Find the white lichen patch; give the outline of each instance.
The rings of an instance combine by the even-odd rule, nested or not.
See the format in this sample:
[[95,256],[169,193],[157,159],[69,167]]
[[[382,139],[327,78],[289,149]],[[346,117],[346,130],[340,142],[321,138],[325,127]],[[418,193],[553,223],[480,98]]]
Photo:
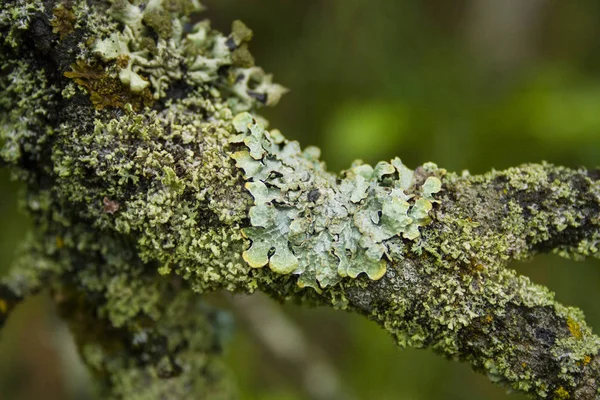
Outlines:
[[273,271],[284,274],[298,274],[298,286],[319,289],[337,283],[344,277],[356,278],[361,272],[376,280],[385,275],[387,261],[393,258],[388,240],[395,237],[413,241],[420,236],[419,228],[429,223],[435,193],[441,190],[440,176],[444,173],[433,164],[423,166],[425,177],[418,177],[397,158],[390,163],[380,162],[374,168],[369,165],[357,163],[339,179],[326,171],[316,148],[308,148],[302,151],[298,143],[285,140],[278,131],[269,132],[248,113],[242,113],[234,119],[234,127],[238,134],[229,140],[233,143],[241,143],[245,148],[232,154],[247,181],[246,188],[254,198],[254,205],[249,209],[250,227],[243,230],[243,235],[253,243],[243,254],[243,258],[251,267],[258,268],[268,265]]

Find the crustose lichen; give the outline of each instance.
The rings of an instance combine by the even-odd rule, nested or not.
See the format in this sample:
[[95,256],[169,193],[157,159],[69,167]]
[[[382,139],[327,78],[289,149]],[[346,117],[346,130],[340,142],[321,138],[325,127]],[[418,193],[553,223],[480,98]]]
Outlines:
[[246,148],[232,154],[239,168],[243,169],[247,188],[255,199],[249,213],[251,227],[243,230],[243,235],[252,241],[252,246],[243,253],[244,260],[251,266],[257,268],[268,265],[273,271],[284,274],[299,274],[298,285],[302,287],[309,286],[316,289],[337,283],[343,277],[355,277],[364,272],[373,280],[381,278],[386,270],[386,259],[391,260],[400,253],[388,240],[397,237],[412,241],[420,236],[419,228],[428,224],[431,220],[429,213],[435,200],[434,195],[442,189],[439,177],[445,172],[432,164],[422,166],[423,174],[417,174],[405,166],[397,157],[389,163],[381,162],[374,167],[358,162],[339,179],[325,170],[317,148],[309,147],[302,151],[297,142],[285,140],[277,130],[269,132],[248,113],[242,113],[234,119],[234,128],[239,134],[231,139],[231,143],[242,143]]

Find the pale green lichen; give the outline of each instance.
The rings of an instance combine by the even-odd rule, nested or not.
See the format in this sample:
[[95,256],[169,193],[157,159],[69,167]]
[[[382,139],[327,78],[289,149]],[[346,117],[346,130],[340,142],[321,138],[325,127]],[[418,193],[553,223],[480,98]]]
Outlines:
[[299,275],[298,283],[301,287],[308,286],[317,289],[335,284],[345,277],[355,277],[364,272],[372,279],[380,279],[386,271],[386,260],[394,261],[387,241],[395,237],[412,240],[420,237],[419,228],[427,225],[430,221],[429,213],[435,200],[433,194],[442,190],[439,177],[444,173],[432,164],[426,166],[430,171],[424,182],[418,183],[413,172],[396,159],[389,163],[381,162],[374,167],[358,163],[343,173],[343,179],[336,181],[336,177],[326,171],[314,147],[302,152],[297,142],[286,141],[277,131],[272,135],[248,113],[237,115],[233,122],[238,135],[230,139],[231,143],[243,143],[247,150],[240,150],[231,154],[249,182],[245,185],[254,198],[254,205],[249,212],[251,227],[243,230],[244,235],[252,241],[251,247],[242,254],[250,266],[258,268],[267,264],[274,272]]
[[[272,82],[272,77],[254,65],[246,45],[252,36],[251,31],[239,21],[234,22],[232,34],[228,37],[211,29],[209,21],[202,21],[195,24],[188,30],[183,27],[189,23],[189,13],[202,10],[201,4],[195,0],[190,2],[184,7],[185,2],[154,0],[148,2],[119,0],[114,2],[111,11],[113,17],[126,25],[122,31],[114,31],[107,37],[97,39],[93,46],[93,52],[106,63],[115,63],[112,73],[134,92],[138,93],[151,86],[155,100],[166,97],[170,88],[183,82],[191,86],[198,86],[222,80],[219,87],[230,92],[229,107],[235,112],[249,110],[258,102],[268,105],[275,105],[286,90],[281,86]],[[218,72],[231,65],[224,77]],[[158,39],[153,40],[153,31],[158,35]]]

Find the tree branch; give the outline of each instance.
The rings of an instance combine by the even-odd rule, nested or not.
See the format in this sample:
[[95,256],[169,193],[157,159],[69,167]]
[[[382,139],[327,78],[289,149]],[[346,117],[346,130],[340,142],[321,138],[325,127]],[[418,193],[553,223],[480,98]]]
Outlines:
[[[211,29],[207,21],[191,26],[187,15],[201,9],[196,1],[172,0],[141,2],[91,0],[66,2],[9,0],[0,12],[0,158],[28,187],[24,202],[37,227],[24,261],[2,283],[0,310],[3,317],[24,296],[49,286],[76,335],[86,362],[96,372],[107,396],[130,399],[139,380],[153,382],[140,398],[158,398],[167,391],[183,398],[220,393],[220,389],[192,379],[193,371],[217,358],[211,312],[196,308],[191,292],[223,290],[251,293],[258,289],[282,300],[291,298],[356,311],[375,320],[402,346],[429,347],[448,357],[467,362],[497,382],[537,398],[598,399],[600,341],[586,325],[580,311],[556,303],[551,292],[506,268],[507,261],[549,251],[574,258],[597,255],[600,188],[597,173],[547,165],[529,165],[479,176],[451,174],[430,163],[411,171],[397,159],[371,167],[358,163],[337,176],[326,171],[315,148],[301,149],[278,132],[264,130],[265,121],[255,112],[261,105],[274,105],[285,90],[255,65],[246,45],[253,32],[237,21],[227,37]],[[102,334],[100,341],[89,336],[91,320]],[[157,380],[168,370],[167,383]],[[207,373],[209,382],[222,375]]]

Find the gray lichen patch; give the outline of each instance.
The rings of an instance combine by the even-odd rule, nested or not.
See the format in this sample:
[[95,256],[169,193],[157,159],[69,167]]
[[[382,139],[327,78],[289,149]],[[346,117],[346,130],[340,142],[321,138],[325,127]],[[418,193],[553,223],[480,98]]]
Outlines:
[[394,252],[390,240],[398,237],[412,242],[420,236],[419,228],[427,225],[432,220],[429,214],[435,201],[434,194],[441,190],[440,176],[445,172],[432,164],[425,165],[427,178],[418,184],[413,171],[404,166],[398,157],[389,163],[381,162],[374,167],[358,162],[339,179],[326,171],[316,148],[301,150],[297,142],[285,140],[278,131],[269,132],[248,113],[237,115],[233,122],[238,135],[230,139],[231,143],[241,143],[246,148],[231,154],[247,180],[246,187],[255,200],[249,212],[251,227],[243,230],[243,235],[252,241],[252,245],[243,254],[243,258],[251,267],[258,268],[267,265],[277,273],[299,275],[298,286],[309,286],[317,289],[338,283],[344,276],[354,278],[364,272],[372,279],[380,279],[386,271],[387,261],[402,256],[402,252]]

